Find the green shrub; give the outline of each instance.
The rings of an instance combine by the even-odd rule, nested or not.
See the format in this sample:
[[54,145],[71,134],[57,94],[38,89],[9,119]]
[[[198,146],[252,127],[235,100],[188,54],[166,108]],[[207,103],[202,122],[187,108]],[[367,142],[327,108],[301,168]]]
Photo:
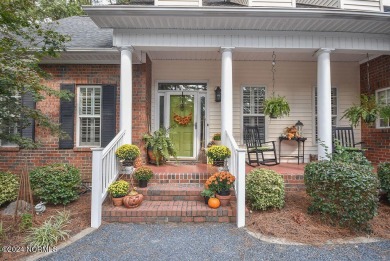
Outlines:
[[284,182],[283,177],[276,172],[272,170],[265,169],[261,169],[257,168],[248,173],[246,177],[246,196],[251,208],[255,210],[265,210],[268,208],[282,208],[284,205],[285,192],[284,189]]
[[21,216],[21,223],[19,225],[20,230],[22,230],[23,231],[31,228],[33,224],[32,215],[33,214],[27,213],[23,213]]
[[385,191],[390,202],[390,162],[383,162],[385,163],[380,163],[378,166],[378,171],[377,171],[381,189]]
[[11,173],[7,172],[0,172],[0,205],[4,204],[4,203],[16,200],[18,193],[18,191],[19,185],[17,176]]
[[64,229],[70,222],[70,213],[66,211],[62,212],[58,212],[58,215],[49,217],[40,227],[33,227],[29,232],[25,240],[28,245],[32,247],[52,247],[56,245],[59,241],[67,239],[69,236],[69,231]]
[[309,208],[309,213],[320,213],[323,219],[330,221],[332,224],[336,224],[358,230],[368,228],[367,222],[373,218],[377,213],[378,204],[377,191],[378,180],[372,171],[372,166],[356,164],[335,160],[310,163],[305,166],[304,180],[307,194],[311,197],[311,204]]
[[[363,153],[356,151],[347,151],[346,148],[339,145],[336,145],[335,149],[335,153],[332,154],[332,160],[335,161],[340,161],[346,163],[350,163],[367,166],[372,168],[373,170],[371,162],[363,155]],[[352,148],[348,148],[349,150]]]
[[61,204],[65,205],[75,200],[79,197],[78,191],[80,187],[81,183],[81,178],[79,170],[73,166],[66,164],[53,164],[46,166],[37,168],[30,172],[30,179],[31,185],[35,195],[39,197],[43,201],[54,204]]

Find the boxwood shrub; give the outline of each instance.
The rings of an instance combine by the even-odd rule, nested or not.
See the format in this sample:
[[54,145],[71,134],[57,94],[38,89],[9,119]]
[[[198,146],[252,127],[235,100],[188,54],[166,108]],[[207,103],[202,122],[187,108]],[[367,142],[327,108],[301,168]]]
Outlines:
[[17,176],[9,172],[0,172],[0,206],[4,204],[5,203],[10,202],[16,200],[18,193],[19,184]]
[[285,190],[284,181],[282,176],[273,170],[263,169],[258,168],[251,171],[247,174],[246,179],[246,196],[249,204],[252,209],[257,210],[265,210],[268,208],[281,208],[284,206]]
[[79,170],[73,166],[68,164],[52,164],[47,166],[37,168],[30,172],[30,180],[33,191],[35,196],[39,197],[42,201],[54,204],[61,204],[65,205],[75,200],[79,197],[78,191],[81,183],[81,178]]
[[367,222],[373,218],[377,213],[378,203],[377,191],[378,181],[376,175],[372,172],[372,168],[370,165],[351,163],[347,161],[332,160],[330,161],[311,162],[305,166],[304,180],[307,194],[311,197],[311,204],[309,208],[309,213],[320,213],[321,216],[332,223],[351,228],[355,230],[363,230],[368,229]]
[[390,202],[390,162],[383,162],[385,163],[380,163],[377,170],[378,176],[380,183],[380,187],[383,191],[387,193],[387,196]]

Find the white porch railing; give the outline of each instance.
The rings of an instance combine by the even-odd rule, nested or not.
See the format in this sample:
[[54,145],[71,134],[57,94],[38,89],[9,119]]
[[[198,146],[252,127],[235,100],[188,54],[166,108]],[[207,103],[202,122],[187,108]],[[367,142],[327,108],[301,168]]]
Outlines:
[[226,140],[227,144],[226,145],[232,152],[231,156],[228,160],[229,171],[234,175],[236,179],[235,184],[235,190],[237,201],[237,206],[236,210],[237,210],[236,216],[237,220],[237,227],[245,227],[245,149],[240,149],[237,144],[232,135],[232,134],[226,131],[226,135],[227,139]]
[[115,152],[123,143],[123,138],[125,134],[125,130],[121,130],[116,136],[105,148],[92,148],[92,183],[91,206],[91,227],[97,228],[101,225],[102,209],[102,204],[105,199],[107,195],[107,189],[110,184],[115,181],[118,176],[119,172],[119,162],[115,156]]

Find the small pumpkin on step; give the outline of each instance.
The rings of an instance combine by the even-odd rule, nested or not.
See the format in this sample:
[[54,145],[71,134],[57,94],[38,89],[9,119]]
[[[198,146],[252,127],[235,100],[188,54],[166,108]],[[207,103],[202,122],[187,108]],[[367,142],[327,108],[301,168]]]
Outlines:
[[211,197],[208,202],[208,206],[211,208],[214,208],[215,209],[219,207],[220,205],[220,200],[217,198]]

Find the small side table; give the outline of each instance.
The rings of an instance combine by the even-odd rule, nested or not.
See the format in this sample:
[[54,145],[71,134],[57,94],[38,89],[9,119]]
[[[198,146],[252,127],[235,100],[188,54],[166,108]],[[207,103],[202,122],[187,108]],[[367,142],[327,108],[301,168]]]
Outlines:
[[[305,147],[305,141],[308,139],[304,137],[290,139],[292,140],[290,141],[296,141],[297,143],[298,151],[298,155],[281,155],[281,147],[282,141],[290,140],[286,137],[279,137],[279,163],[281,157],[290,158],[297,158],[298,160],[298,166],[300,163],[300,158],[302,158],[302,163],[304,163]],[[302,154],[301,156],[300,149],[300,143],[302,143]]]

